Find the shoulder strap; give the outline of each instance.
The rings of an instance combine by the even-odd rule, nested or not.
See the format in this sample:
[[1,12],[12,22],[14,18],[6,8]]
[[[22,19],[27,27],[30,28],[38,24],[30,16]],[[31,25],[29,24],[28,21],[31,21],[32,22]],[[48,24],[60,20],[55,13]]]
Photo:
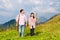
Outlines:
[[18,17],[18,23],[20,19],[20,13]]

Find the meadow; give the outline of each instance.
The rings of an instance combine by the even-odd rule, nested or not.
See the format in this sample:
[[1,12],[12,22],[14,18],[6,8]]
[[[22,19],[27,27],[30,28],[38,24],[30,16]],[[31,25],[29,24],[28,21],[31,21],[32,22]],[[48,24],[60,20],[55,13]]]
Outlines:
[[23,38],[19,36],[19,34],[17,30],[13,29],[9,29],[6,31],[1,31],[0,34],[0,40],[60,40],[60,15],[59,15],[55,17],[43,24],[40,24],[36,26],[35,31],[35,35],[34,36],[30,36],[29,32],[30,34],[30,30],[29,27],[25,27],[25,31],[24,36]]

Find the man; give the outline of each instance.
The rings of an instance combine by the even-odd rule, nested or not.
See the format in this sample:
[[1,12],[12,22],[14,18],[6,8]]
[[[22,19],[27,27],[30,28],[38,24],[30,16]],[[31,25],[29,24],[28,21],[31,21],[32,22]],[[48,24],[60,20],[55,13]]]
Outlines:
[[25,21],[27,26],[27,19],[25,15],[24,14],[24,10],[22,9],[21,8],[20,13],[16,18],[16,26],[19,26],[19,33],[22,38],[24,35],[24,33]]

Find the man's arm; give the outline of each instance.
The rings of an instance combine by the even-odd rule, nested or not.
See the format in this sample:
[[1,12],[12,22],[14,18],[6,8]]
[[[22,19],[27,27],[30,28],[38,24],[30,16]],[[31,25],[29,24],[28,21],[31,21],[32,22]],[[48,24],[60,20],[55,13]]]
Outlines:
[[16,26],[18,26],[18,16],[17,14],[16,21]]

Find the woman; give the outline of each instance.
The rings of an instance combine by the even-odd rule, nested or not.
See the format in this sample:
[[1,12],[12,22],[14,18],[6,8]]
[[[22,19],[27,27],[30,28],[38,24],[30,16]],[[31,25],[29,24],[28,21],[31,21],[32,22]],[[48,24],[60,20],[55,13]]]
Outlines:
[[36,19],[33,12],[30,14],[29,23],[30,31],[30,35],[33,36],[34,34],[35,25]]

